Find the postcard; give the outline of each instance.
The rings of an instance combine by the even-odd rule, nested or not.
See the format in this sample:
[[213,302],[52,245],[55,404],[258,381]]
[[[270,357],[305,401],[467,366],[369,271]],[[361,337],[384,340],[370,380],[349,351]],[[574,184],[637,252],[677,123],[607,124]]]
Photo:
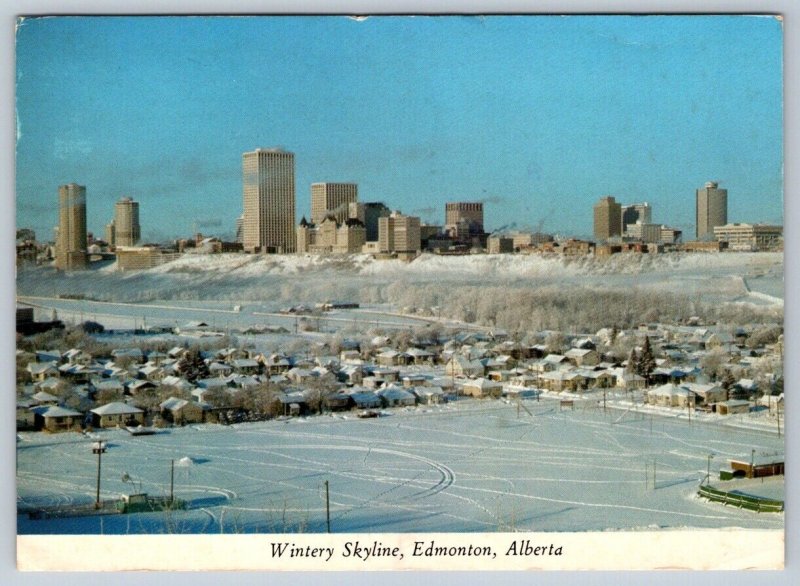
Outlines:
[[480,570],[781,569],[784,564],[784,414],[783,20],[777,15],[497,15],[489,16],[20,16],[16,29],[16,431],[17,561],[20,570]]

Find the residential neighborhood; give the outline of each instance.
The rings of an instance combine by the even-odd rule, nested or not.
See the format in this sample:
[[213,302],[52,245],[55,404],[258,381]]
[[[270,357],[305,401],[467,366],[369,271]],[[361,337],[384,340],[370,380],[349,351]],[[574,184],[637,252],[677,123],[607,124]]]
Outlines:
[[469,398],[487,400],[564,396],[623,403],[724,416],[765,410],[776,415],[783,406],[782,327],[777,323],[725,331],[712,325],[668,325],[654,323],[623,331],[611,326],[590,334],[568,335],[558,332],[537,332],[523,336],[502,331],[449,331],[383,332],[361,339],[308,339],[302,354],[233,344],[236,338],[227,335],[210,343],[199,337],[145,337],[143,346],[116,347],[103,341],[103,334],[86,334],[77,326],[83,344],[67,346],[71,333],[53,336],[49,346],[39,348],[37,336],[20,338],[17,354],[17,430],[72,431],[94,428],[183,425],[196,422],[227,423],[338,412],[430,405]]

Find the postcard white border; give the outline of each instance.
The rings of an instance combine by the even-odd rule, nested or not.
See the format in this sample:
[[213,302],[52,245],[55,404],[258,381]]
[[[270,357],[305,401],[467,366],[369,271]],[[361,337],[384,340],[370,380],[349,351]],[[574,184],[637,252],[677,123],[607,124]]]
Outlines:
[[[800,8],[790,0],[760,2],[729,0],[612,1],[560,0],[486,2],[482,1],[446,0],[379,3],[373,1],[327,2],[316,0],[302,0],[300,4],[275,1],[241,0],[234,4],[211,0],[202,0],[191,3],[193,13],[243,12],[248,13],[281,12],[413,13],[424,12],[578,12],[729,12],[752,13],[776,12],[784,15],[785,95],[798,96],[798,42]],[[643,573],[631,574],[624,572],[594,573],[491,574],[439,573],[434,576],[439,583],[468,583],[490,579],[494,583],[529,583],[534,579],[538,584],[575,583],[583,581],[594,584],[642,583],[665,584],[679,580],[685,583],[724,584],[752,583],[767,580],[772,584],[798,583],[797,560],[797,517],[790,497],[786,520],[787,571],[755,576],[750,573]],[[1,486],[5,505],[2,510],[2,572],[5,583],[26,583],[93,584],[110,579],[107,574],[78,574],[20,573],[14,569],[17,546],[48,549],[78,559],[103,552],[84,540],[92,537],[15,536],[14,458],[4,458],[5,480]],[[787,257],[785,261],[787,304],[785,321],[787,355],[785,369],[789,385],[799,377],[792,356],[797,356],[797,341],[796,292],[800,286],[795,253],[798,249],[796,223],[800,218],[797,204],[797,116],[790,100],[785,100],[786,137],[785,216]],[[178,0],[142,0],[114,2],[99,0],[14,0],[2,4],[4,47],[13,47],[13,23],[16,14],[60,14],[186,12],[187,4]],[[12,50],[0,52],[3,95],[3,115],[0,125],[8,142],[0,159],[0,173],[8,210],[14,210],[13,156],[14,150],[14,59]],[[14,299],[14,261],[9,240],[14,228],[14,213],[2,216],[2,231],[8,238],[0,263],[6,277],[0,291],[9,313]],[[123,573],[111,578],[117,583],[141,583],[144,578],[160,582],[167,578],[180,584],[218,583],[227,577],[216,573],[173,575],[155,572],[147,575]],[[268,576],[271,583],[325,583],[347,579],[348,583],[370,583],[376,578],[363,574],[313,574],[292,572]],[[620,538],[645,539],[645,533],[604,533],[599,534],[557,534],[583,543],[586,549],[597,550],[599,544]],[[794,429],[791,425],[787,431],[788,481],[790,486],[795,485],[796,442]],[[5,357],[12,356],[13,342],[9,317],[6,335],[0,341]],[[383,573],[380,578],[381,583],[407,583],[409,575],[401,573]],[[666,532],[658,534],[668,540],[685,538],[688,533],[712,537],[706,532]],[[264,574],[241,574],[235,580],[263,584]],[[5,432],[0,438],[9,456],[13,453],[13,437]],[[682,540],[673,553],[698,550]],[[6,369],[7,383],[12,379],[11,369]],[[6,405],[10,406],[12,394],[6,393]],[[183,548],[182,537],[172,546]],[[670,564],[670,569],[682,569],[681,564]],[[407,538],[428,539],[426,534]],[[669,553],[662,544],[651,544]]]

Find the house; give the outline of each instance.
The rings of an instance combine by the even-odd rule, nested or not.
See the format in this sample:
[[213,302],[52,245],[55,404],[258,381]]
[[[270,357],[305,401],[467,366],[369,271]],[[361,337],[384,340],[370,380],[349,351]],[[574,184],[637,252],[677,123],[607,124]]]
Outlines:
[[695,403],[698,406],[711,409],[712,404],[727,400],[727,391],[719,385],[713,384],[689,383],[685,383],[683,386],[693,392],[696,398]]
[[80,412],[55,405],[48,405],[46,406],[34,407],[30,410],[34,413],[34,426],[38,429],[42,429],[53,432],[72,430],[80,427],[83,416]]
[[32,403],[37,406],[42,405],[56,405],[59,401],[59,397],[53,395],[44,391],[39,391],[31,397]]
[[41,362],[37,363],[31,362],[26,365],[26,371],[30,374],[31,378],[34,382],[39,381],[43,381],[49,377],[59,376],[60,374],[55,362]]
[[328,410],[333,411],[342,411],[351,409],[353,407],[354,403],[350,395],[344,392],[337,392],[329,394],[325,397],[324,402]]
[[107,428],[121,425],[126,426],[130,425],[135,426],[144,424],[144,412],[140,409],[121,402],[113,402],[91,410],[92,418],[92,424],[96,427]]
[[417,386],[424,386],[429,378],[425,375],[421,374],[407,374],[402,377],[402,383],[405,388],[409,388]]
[[460,354],[454,354],[446,364],[445,368],[445,372],[448,376],[471,377],[479,377],[485,375],[485,366],[478,360],[471,360]]
[[669,383],[652,389],[647,393],[648,399],[648,403],[661,406],[672,407],[685,407],[695,404],[695,400],[694,393],[685,387]]
[[380,397],[371,390],[361,387],[354,387],[347,392],[357,409],[368,409],[379,408],[382,403]]
[[234,359],[232,363],[234,372],[238,374],[257,374],[260,369],[260,365],[257,360],[246,358]]
[[37,406],[31,399],[18,399],[16,405],[16,427],[17,431],[21,431],[33,429],[35,428],[36,421],[35,414],[30,408]]
[[576,366],[592,366],[599,363],[599,356],[596,350],[592,348],[572,348],[565,353],[565,358]]
[[616,386],[627,390],[640,389],[645,388],[646,382],[645,378],[635,373],[625,371],[622,367],[615,369],[616,375]]
[[412,360],[407,354],[390,349],[381,352],[376,355],[376,361],[379,365],[386,366],[395,366],[406,365]]
[[499,398],[502,393],[502,384],[485,378],[478,378],[480,379],[465,381],[462,388],[462,394],[478,398],[490,397],[493,398]]
[[208,409],[207,405],[174,397],[170,397],[159,405],[161,415],[167,420],[179,425],[187,423],[198,423],[204,421],[205,413]]
[[441,387],[429,386],[416,386],[409,389],[416,397],[419,403],[427,405],[438,404],[444,402],[444,392]]
[[433,364],[435,357],[433,353],[417,348],[408,348],[405,353],[410,358],[409,362],[418,365],[426,365]]
[[391,407],[396,406],[412,406],[416,404],[416,399],[415,395],[400,387],[392,385],[378,390],[376,393],[380,398],[385,406]]

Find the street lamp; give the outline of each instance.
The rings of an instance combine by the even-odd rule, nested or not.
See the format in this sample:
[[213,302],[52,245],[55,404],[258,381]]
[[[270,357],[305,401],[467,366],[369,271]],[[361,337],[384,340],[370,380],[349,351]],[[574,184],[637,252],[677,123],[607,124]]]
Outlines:
[[96,494],[95,509],[101,509],[100,492],[101,464],[102,454],[107,450],[107,442],[100,440],[92,444],[92,452],[98,456],[97,473]]

